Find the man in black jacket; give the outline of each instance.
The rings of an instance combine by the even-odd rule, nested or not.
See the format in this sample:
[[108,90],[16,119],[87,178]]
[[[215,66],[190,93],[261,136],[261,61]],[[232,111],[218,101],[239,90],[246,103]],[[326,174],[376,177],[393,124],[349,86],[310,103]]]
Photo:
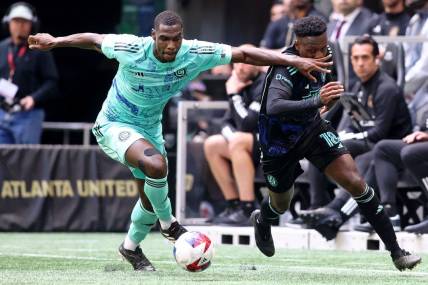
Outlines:
[[[330,82],[325,74],[316,73],[317,82],[310,82],[298,74],[294,68],[285,66],[271,66],[268,72],[262,97],[259,120],[260,142],[262,153],[261,162],[269,191],[261,206],[261,210],[255,210],[250,217],[254,227],[256,244],[260,251],[269,257],[274,255],[275,249],[271,232],[271,227],[289,207],[293,192],[293,185],[295,180],[302,172],[299,162],[302,158],[306,158],[323,172],[351,193],[361,212],[373,226],[390,253],[395,266],[398,270],[410,269],[420,262],[421,258],[400,248],[388,216],[384,212],[374,191],[361,177],[358,173],[354,161],[329,123],[321,118],[318,109],[322,107],[328,110],[340,96],[343,91],[343,85],[337,82]],[[327,44],[326,25],[320,18],[310,16],[296,21],[294,26],[296,37],[295,44],[284,52],[309,58],[320,58],[325,56],[329,51]]]
[[261,41],[260,46],[269,49],[281,49],[286,46],[291,45],[294,40],[293,27],[294,21],[300,18],[311,15],[312,16],[317,16],[321,17],[326,20],[324,16],[317,10],[313,6],[313,0],[284,0],[283,2],[286,7],[286,15],[275,21],[270,22]]
[[258,143],[257,120],[260,107],[260,101],[265,73],[260,72],[259,67],[241,63],[235,63],[231,77],[226,81],[226,89],[229,99],[230,107],[224,118],[224,123],[220,134],[209,136],[204,144],[205,155],[214,177],[222,192],[227,204],[226,209],[213,219],[213,223],[241,226],[250,226],[249,216],[255,208],[254,178],[260,155]]
[[390,36],[401,36],[405,35],[408,24],[410,20],[410,15],[406,8],[405,4],[405,0],[382,0],[384,8],[384,12],[377,17],[375,17],[371,24],[370,33],[372,35],[381,36],[379,35]]
[[[4,18],[8,25],[11,37],[0,42],[0,79],[4,83],[0,89],[0,99],[2,103],[0,110],[0,144],[26,144],[39,143],[42,130],[42,125],[44,118],[44,112],[42,108],[44,101],[54,93],[57,84],[58,76],[52,55],[44,52],[32,50],[28,49],[27,39],[31,32],[35,32],[38,24],[37,16],[33,7],[27,3],[19,2],[11,6],[8,13]],[[17,89],[13,98],[5,95],[10,94],[11,89]]]

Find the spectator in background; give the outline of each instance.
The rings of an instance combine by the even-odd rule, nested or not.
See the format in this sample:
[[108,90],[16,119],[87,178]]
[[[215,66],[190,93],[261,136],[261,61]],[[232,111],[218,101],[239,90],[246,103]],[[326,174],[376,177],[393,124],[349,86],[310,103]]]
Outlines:
[[293,23],[296,20],[310,15],[313,16],[318,16],[327,22],[327,20],[324,15],[323,15],[313,7],[313,0],[283,0],[283,4],[285,8],[286,13],[283,17],[276,21],[270,23],[267,28],[260,44],[260,46],[269,49],[281,49],[292,44],[294,40]]
[[225,76],[229,77],[230,76],[232,72],[232,68],[230,64],[225,64],[227,65],[223,65],[217,66],[215,67],[210,70],[210,74],[214,76],[218,76],[222,77]]
[[[424,41],[425,42],[413,43],[404,43],[406,76],[405,77],[405,94],[411,97],[427,97],[425,92],[422,92],[424,84],[427,84],[428,74],[428,42]],[[428,37],[428,0],[407,0],[406,4],[417,12],[415,14],[411,19],[408,27],[406,31],[406,36],[413,36]]]
[[250,226],[249,216],[255,208],[255,201],[254,184],[255,170],[260,158],[257,135],[257,122],[263,85],[264,75],[258,67],[241,63],[234,63],[232,74],[226,83],[226,89],[229,99],[230,107],[224,118],[224,123],[220,134],[213,135],[207,138],[204,144],[205,155],[212,173],[220,188],[227,203],[226,209],[211,221],[211,222],[238,226]]
[[58,76],[55,64],[51,53],[47,53],[28,49],[27,39],[32,32],[36,32],[38,27],[38,21],[35,9],[27,3],[23,2],[18,2],[10,7],[3,20],[7,24],[10,33],[10,37],[0,42],[0,99],[2,102],[0,110],[0,144],[32,144],[39,143],[41,135],[44,116],[43,103],[54,93],[57,84]]
[[384,8],[384,12],[374,19],[371,25],[370,32],[371,35],[395,36],[400,35],[400,36],[405,35],[406,29],[410,20],[410,16],[406,8],[405,4],[405,0],[382,0]]
[[[384,140],[376,144],[374,151],[374,161],[375,173],[381,201],[381,203],[397,230],[400,230],[400,218],[397,207],[396,198],[399,175],[404,169],[408,169],[412,175],[418,182],[427,195],[428,193],[428,132],[417,131],[399,140]],[[428,216],[427,219],[419,225],[413,225],[406,229],[411,232],[428,233]],[[374,229],[367,223],[359,225],[354,229],[361,231],[370,232]]]
[[[343,40],[345,36],[357,36],[369,33],[371,20],[372,22],[373,13],[366,8],[362,7],[362,0],[332,0],[333,12],[330,17],[330,21],[327,27],[327,35],[330,42],[339,42],[340,48],[344,54],[344,56],[348,56],[348,50],[344,45]],[[351,88],[357,80],[357,78],[352,68],[349,68],[348,83],[345,87],[347,89]]]
[[[360,129],[350,125],[345,132],[340,132],[339,135],[343,143],[354,158],[370,151],[375,143],[383,139],[399,139],[410,133],[412,129],[411,118],[402,92],[393,79],[385,73],[379,69],[378,61],[379,51],[378,44],[369,36],[362,36],[355,40],[351,49],[351,60],[353,68],[359,79],[353,90],[358,101],[373,119],[373,126]],[[334,238],[340,226],[352,216],[357,208],[357,204],[347,192],[341,190],[334,200],[326,206],[314,210],[302,211],[301,217],[328,239]],[[325,191],[325,189],[319,189],[319,185],[325,185],[326,176],[313,174],[320,172],[312,166],[308,169],[311,179],[311,187],[317,187],[317,191]],[[359,169],[361,173],[367,169]]]
[[270,10],[270,21],[273,22],[277,20],[278,20],[285,15],[285,6],[282,2],[281,0],[276,0],[273,4]]

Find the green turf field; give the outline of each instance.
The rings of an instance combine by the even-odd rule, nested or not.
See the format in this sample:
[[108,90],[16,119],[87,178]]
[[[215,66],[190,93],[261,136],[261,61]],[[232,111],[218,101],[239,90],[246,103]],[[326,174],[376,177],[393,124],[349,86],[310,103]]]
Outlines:
[[[294,284],[326,284],[330,285],[349,284],[397,284],[402,285],[428,284],[428,262],[423,262],[415,270],[403,273],[396,270],[385,252],[346,252],[330,251],[278,250],[275,256],[271,258],[264,257],[257,249],[244,246],[216,246],[216,253],[210,268],[200,273],[188,273],[177,266],[172,256],[172,246],[157,233],[153,233],[143,244],[142,248],[157,269],[157,272],[134,272],[129,265],[120,259],[116,250],[124,235],[120,234],[36,234],[0,233],[0,284],[147,284]],[[424,255],[424,261],[428,260],[428,255]]]

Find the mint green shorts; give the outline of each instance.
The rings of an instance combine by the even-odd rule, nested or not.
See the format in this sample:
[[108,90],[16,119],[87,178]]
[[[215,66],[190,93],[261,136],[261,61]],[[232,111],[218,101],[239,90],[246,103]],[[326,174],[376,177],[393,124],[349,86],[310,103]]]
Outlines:
[[137,126],[120,122],[113,122],[102,120],[96,121],[92,130],[101,149],[111,158],[123,164],[129,168],[135,178],[141,179],[145,179],[145,174],[139,169],[128,164],[125,158],[126,150],[136,141],[140,139],[144,139],[151,143],[166,159],[166,152],[162,135],[155,137],[151,136],[143,129]]

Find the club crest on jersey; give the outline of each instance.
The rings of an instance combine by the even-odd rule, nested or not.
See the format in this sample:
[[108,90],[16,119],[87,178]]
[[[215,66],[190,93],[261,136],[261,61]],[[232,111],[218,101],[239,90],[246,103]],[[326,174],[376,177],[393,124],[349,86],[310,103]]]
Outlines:
[[187,73],[186,69],[185,68],[181,68],[183,69],[180,69],[174,72],[174,76],[177,78],[181,78],[185,76]]
[[123,131],[119,133],[119,140],[122,141],[126,141],[130,136],[130,132],[128,131]]

